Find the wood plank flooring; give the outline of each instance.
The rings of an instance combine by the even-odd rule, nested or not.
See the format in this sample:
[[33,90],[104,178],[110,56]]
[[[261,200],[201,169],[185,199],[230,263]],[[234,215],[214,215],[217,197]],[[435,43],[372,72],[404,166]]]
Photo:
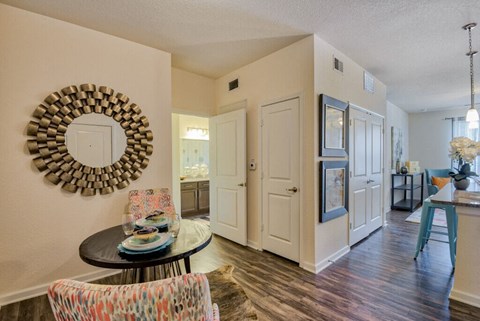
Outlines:
[[[193,256],[191,260],[193,271],[207,272],[228,263],[235,266],[234,276],[243,287],[256,307],[260,320],[284,321],[301,320],[461,320],[480,320],[480,309],[456,302],[449,302],[448,295],[454,279],[450,262],[447,243],[430,242],[416,261],[412,259],[414,252],[419,224],[404,222],[409,212],[393,211],[387,215],[388,225],[378,230],[365,240],[354,246],[351,252],[317,275],[310,273],[299,268],[297,264],[266,252],[260,252],[237,245],[220,237],[216,237],[208,247]],[[0,321],[33,320],[54,320],[46,296],[41,296],[5,306],[0,309]],[[100,283],[115,283],[117,278],[113,277]]]

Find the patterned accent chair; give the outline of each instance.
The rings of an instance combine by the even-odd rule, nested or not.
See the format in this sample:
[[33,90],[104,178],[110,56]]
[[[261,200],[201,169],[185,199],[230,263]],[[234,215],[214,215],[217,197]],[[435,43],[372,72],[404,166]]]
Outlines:
[[165,212],[167,216],[174,216],[176,212],[171,196],[170,192],[168,188],[160,188],[158,189],[132,190],[129,193],[129,209],[130,213],[134,214],[135,219],[139,219],[156,210],[160,210]]
[[56,321],[107,320],[111,321],[122,320],[136,320],[151,321],[155,320],[210,321],[220,320],[217,304],[212,304],[209,285],[206,274],[192,273],[167,279],[149,282],[126,285],[106,285],[92,284],[66,279],[58,280],[51,284],[48,290],[48,296]]

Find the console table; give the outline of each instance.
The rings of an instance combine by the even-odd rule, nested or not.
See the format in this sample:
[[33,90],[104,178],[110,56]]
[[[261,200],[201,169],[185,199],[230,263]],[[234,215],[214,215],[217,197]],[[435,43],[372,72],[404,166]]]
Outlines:
[[[391,209],[409,210],[412,213],[418,204],[423,205],[423,197],[424,183],[423,172],[419,173],[395,174],[392,174],[391,179]],[[400,201],[395,201],[395,191],[399,191],[403,191],[403,197]],[[420,191],[420,199],[414,199],[414,193],[418,188]],[[400,176],[402,180],[402,184],[396,186],[395,178]],[[408,194],[409,198],[406,198]]]

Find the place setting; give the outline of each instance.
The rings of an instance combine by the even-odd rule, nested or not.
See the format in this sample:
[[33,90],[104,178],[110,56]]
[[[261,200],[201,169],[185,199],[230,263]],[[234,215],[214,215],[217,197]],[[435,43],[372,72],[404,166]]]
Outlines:
[[143,218],[141,218],[135,221],[135,225],[139,227],[153,226],[159,229],[164,229],[168,228],[169,223],[171,220],[167,217],[165,215],[163,211],[159,211],[157,210]]
[[171,233],[167,232],[166,233],[160,232],[160,234],[156,227],[146,226],[134,231],[132,236],[129,237],[119,244],[118,244],[117,248],[120,253],[131,255],[140,255],[147,254],[164,250],[170,245],[174,242],[174,238],[172,237]]
[[167,249],[175,240],[175,238],[178,233],[178,229],[175,229],[176,225],[172,224],[173,220],[165,216],[163,211],[155,211],[143,218],[137,219],[131,214],[124,214],[122,218],[122,228],[125,235],[130,236],[122,241],[117,247],[119,254],[136,255],[143,255],[163,251]]

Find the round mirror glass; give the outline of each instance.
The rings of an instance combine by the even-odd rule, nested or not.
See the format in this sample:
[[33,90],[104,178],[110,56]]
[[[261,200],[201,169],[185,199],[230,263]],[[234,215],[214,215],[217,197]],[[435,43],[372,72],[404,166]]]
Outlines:
[[78,161],[85,165],[92,167],[104,167],[112,164],[119,160],[125,151],[127,145],[125,133],[120,124],[112,118],[101,114],[92,113],[90,114],[85,114],[77,118],[69,125],[65,136],[66,140],[66,145],[69,153]]

